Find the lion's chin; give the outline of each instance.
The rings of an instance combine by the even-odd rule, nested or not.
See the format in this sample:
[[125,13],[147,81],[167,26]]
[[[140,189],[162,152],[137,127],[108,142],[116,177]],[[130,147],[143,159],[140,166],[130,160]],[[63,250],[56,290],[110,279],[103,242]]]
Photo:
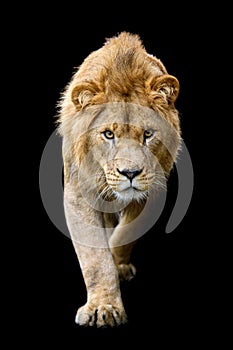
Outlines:
[[144,200],[148,197],[148,191],[144,191],[137,189],[133,187],[130,187],[121,191],[115,192],[115,194],[118,200],[123,202],[128,203],[132,201],[136,201],[140,202]]

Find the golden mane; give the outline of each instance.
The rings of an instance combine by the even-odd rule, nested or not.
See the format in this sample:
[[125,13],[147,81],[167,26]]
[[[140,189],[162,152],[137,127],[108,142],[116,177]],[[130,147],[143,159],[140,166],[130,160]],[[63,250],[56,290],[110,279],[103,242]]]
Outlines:
[[68,119],[73,117],[78,111],[90,105],[102,104],[109,102],[131,102],[146,106],[158,111],[163,115],[179,130],[179,125],[174,103],[178,95],[179,89],[179,84],[176,78],[168,74],[166,69],[160,60],[153,56],[147,53],[138,35],[122,32],[117,36],[106,40],[105,44],[99,49],[93,52],[83,61],[62,93],[58,106],[59,110],[58,123],[62,123]]

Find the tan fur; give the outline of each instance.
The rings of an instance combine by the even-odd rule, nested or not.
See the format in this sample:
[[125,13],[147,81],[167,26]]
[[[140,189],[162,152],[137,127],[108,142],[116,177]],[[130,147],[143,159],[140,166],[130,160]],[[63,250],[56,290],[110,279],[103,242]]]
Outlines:
[[130,261],[132,248],[140,236],[138,229],[142,230],[150,215],[146,205],[148,198],[152,198],[155,204],[158,191],[164,186],[176,159],[180,141],[180,127],[178,113],[174,104],[179,92],[179,81],[169,74],[160,60],[146,52],[138,36],[123,32],[117,36],[107,40],[103,47],[89,55],[77,70],[62,94],[59,104],[58,130],[63,138],[64,184],[64,206],[67,223],[75,250],[79,260],[87,290],[87,303],[78,310],[76,321],[79,325],[115,326],[126,322],[127,318],[122,301],[119,280],[130,280],[137,271]]

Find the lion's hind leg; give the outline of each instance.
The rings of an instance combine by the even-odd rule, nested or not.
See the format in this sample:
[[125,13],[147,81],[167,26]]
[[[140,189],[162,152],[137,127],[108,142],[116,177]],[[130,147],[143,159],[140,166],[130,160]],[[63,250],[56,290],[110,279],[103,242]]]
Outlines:
[[130,262],[131,252],[133,247],[136,242],[132,242],[130,243],[122,246],[114,247],[111,248],[111,252],[118,270],[119,275],[119,279],[122,281],[130,281],[136,274],[136,269],[134,265]]
[[121,213],[118,225],[115,228],[109,240],[109,246],[118,270],[120,281],[125,280],[130,281],[136,274],[136,270],[135,266],[131,262],[131,256],[132,250],[138,239],[137,229],[138,227],[138,220],[136,220],[140,215],[144,208],[144,204],[140,205],[134,203],[130,203]]

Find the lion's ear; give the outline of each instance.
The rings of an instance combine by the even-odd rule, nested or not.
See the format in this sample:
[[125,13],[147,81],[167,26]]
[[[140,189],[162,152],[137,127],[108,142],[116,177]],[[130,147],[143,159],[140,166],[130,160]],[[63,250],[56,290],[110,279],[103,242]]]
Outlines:
[[94,97],[98,91],[98,89],[95,83],[83,82],[85,83],[80,83],[79,85],[75,86],[73,90],[72,91],[72,97],[71,95],[72,101],[76,107],[81,108],[83,108],[91,104]]
[[178,96],[179,90],[179,81],[174,76],[167,74],[161,76],[153,78],[150,82],[150,89],[155,98],[160,96],[161,97],[166,101],[168,105],[169,105],[173,104],[176,100]]

